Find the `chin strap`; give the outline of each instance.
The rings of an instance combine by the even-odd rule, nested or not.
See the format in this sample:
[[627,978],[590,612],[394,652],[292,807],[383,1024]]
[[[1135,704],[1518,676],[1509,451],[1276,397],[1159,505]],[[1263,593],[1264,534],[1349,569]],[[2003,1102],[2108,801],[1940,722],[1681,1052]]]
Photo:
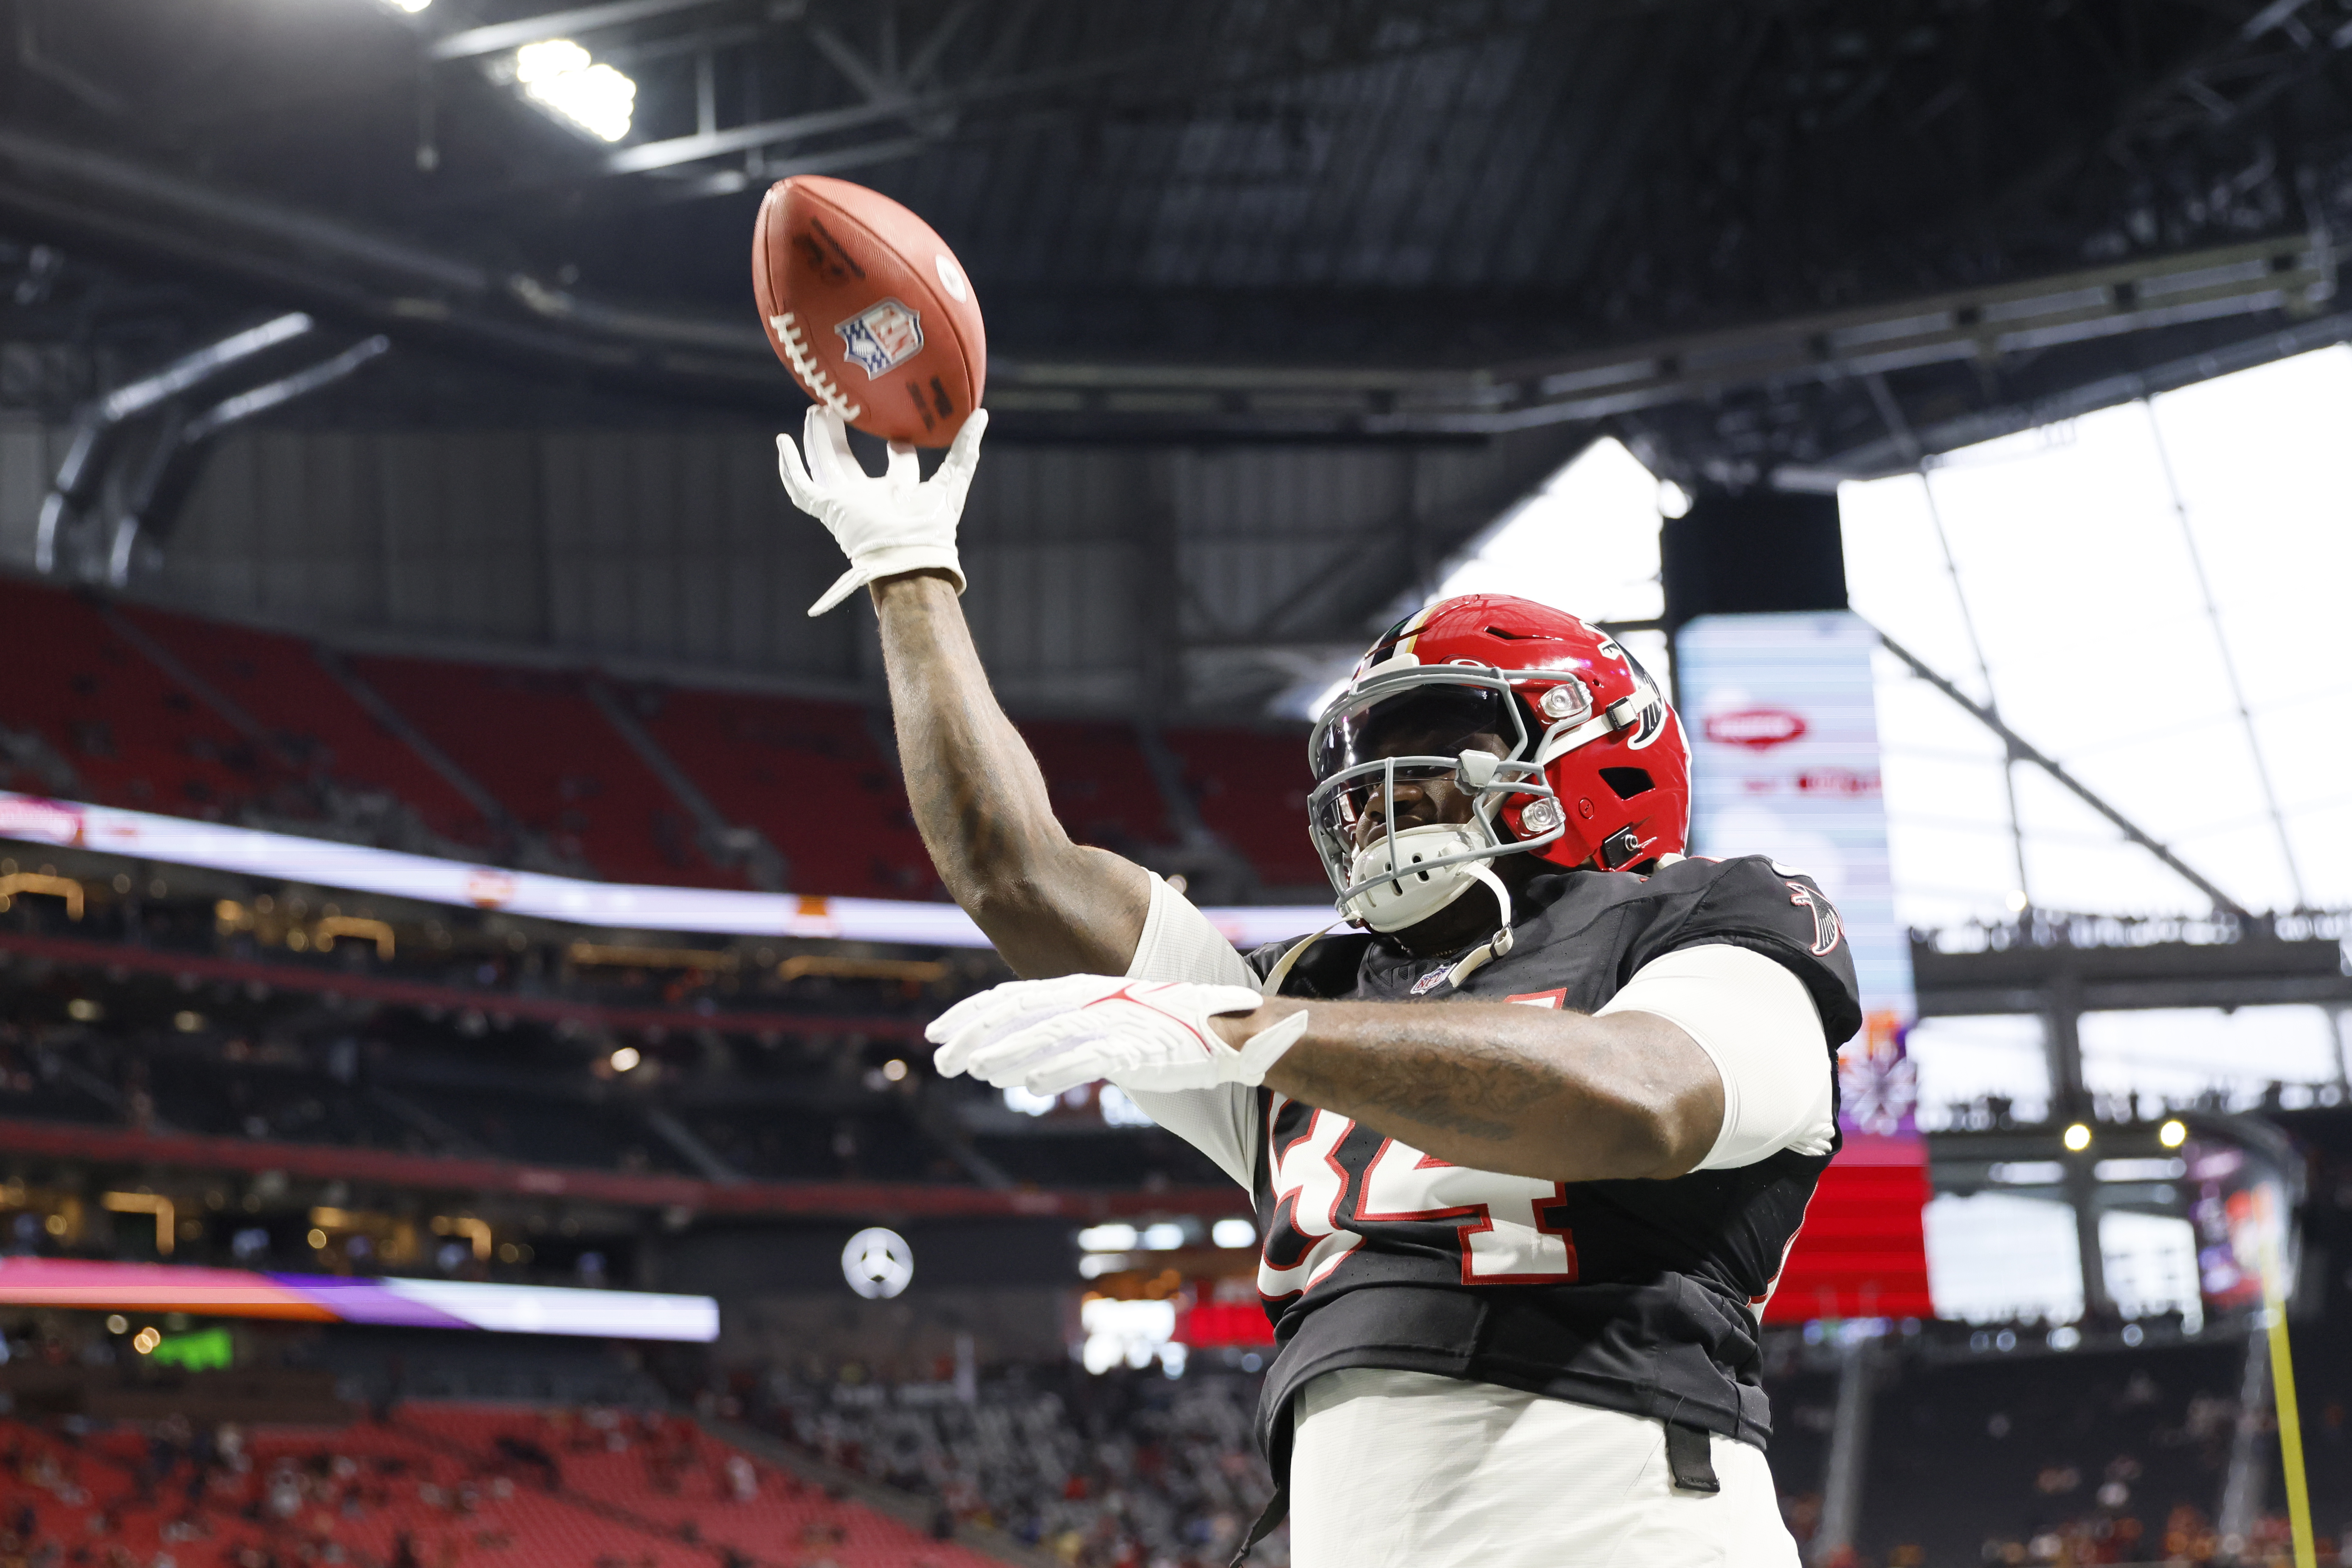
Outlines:
[[1514,939],[1511,921],[1512,905],[1509,893],[1487,862],[1474,862],[1465,868],[1466,873],[1487,888],[1497,900],[1501,921],[1499,928],[1488,941],[1456,963],[1448,973],[1448,984],[1457,990],[1468,976],[1486,964],[1507,954],[1512,949]]
[[[1496,900],[1501,923],[1492,937],[1455,963],[1448,972],[1448,984],[1457,990],[1465,979],[1483,966],[1511,952],[1514,942],[1511,920],[1513,908],[1509,892],[1486,861],[1465,866],[1465,874],[1488,889]],[[1284,953],[1269,973],[1258,984],[1263,995],[1277,996],[1286,979],[1308,949],[1341,922],[1336,921],[1318,932],[1298,941]]]
[[1276,965],[1258,984],[1262,995],[1272,997],[1280,994],[1282,984],[1297,963],[1310,947],[1343,922],[1336,920],[1320,931],[1298,941],[1282,954]]

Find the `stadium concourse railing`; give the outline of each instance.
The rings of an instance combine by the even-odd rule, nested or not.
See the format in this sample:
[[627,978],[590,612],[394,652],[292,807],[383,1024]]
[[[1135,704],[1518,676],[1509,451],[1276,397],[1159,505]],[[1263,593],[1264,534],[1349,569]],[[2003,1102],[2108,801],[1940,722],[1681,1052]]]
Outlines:
[[883,1214],[916,1218],[1055,1217],[1091,1221],[1172,1214],[1216,1217],[1246,1215],[1247,1196],[1234,1186],[1100,1191],[1008,1189],[911,1183],[839,1181],[718,1181],[661,1173],[636,1173],[477,1157],[419,1154],[352,1147],[0,1118],[0,1145],[14,1158],[45,1158],[133,1166],[255,1174],[267,1171],[294,1178],[378,1183],[394,1187],[589,1200],[643,1209],[682,1209],[703,1215],[750,1217],[856,1217]]
[[[359,1147],[0,1117],[0,1147],[14,1156],[247,1174],[268,1171],[297,1178],[369,1181],[396,1187],[592,1200],[643,1209],[672,1209],[745,1216],[854,1216],[886,1213],[915,1217],[1062,1216],[1088,1221],[1158,1214],[1239,1215],[1246,1209],[1243,1194],[1227,1187],[1120,1191],[999,1187],[864,1181],[713,1179],[478,1156],[424,1154]],[[921,1043],[920,1016],[614,1005],[280,963],[152,950],[121,943],[0,931],[0,954],[118,973],[226,983],[414,1007],[618,1030],[855,1035]]]
[[293,963],[201,955],[105,942],[0,931],[0,952],[81,967],[268,986],[275,990],[459,1012],[469,1009],[492,1016],[640,1032],[711,1030],[749,1035],[781,1034],[857,1035],[871,1038],[920,1043],[926,1020],[919,1016],[755,1010],[611,1005],[590,1001],[367,974],[357,971],[317,969]]

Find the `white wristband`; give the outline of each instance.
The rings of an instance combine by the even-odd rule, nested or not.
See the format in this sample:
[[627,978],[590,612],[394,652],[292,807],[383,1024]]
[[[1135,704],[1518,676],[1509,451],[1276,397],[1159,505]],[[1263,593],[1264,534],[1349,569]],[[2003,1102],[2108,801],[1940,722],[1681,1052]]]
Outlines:
[[1303,1008],[1252,1036],[1239,1049],[1240,1064],[1234,1081],[1254,1087],[1263,1084],[1265,1075],[1307,1031],[1309,1014]]
[[879,579],[924,570],[941,570],[951,575],[957,594],[965,592],[966,581],[954,546],[913,544],[876,548],[859,556],[807,612],[811,617],[819,616],[840,603],[857,588]]

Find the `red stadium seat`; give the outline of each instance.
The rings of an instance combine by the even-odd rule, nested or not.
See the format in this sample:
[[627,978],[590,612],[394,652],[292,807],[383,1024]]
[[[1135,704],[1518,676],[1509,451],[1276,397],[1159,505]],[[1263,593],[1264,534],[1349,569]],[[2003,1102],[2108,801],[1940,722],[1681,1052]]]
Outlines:
[[909,815],[898,773],[868,731],[866,712],[856,706],[747,693],[668,690],[646,695],[646,728],[730,822],[758,828],[789,861],[788,885],[794,892],[908,899],[931,896],[938,880]]
[[[288,816],[313,815],[299,777],[265,748],[250,742],[109,627],[93,603],[71,593],[0,581],[0,666],[10,673],[0,686],[0,724],[37,735],[74,768],[83,782],[81,795],[100,804],[216,820],[233,816],[247,803],[259,802]],[[18,768],[11,787],[47,794],[44,784]]]
[[371,655],[354,659],[354,669],[425,737],[499,801],[523,827],[545,837],[560,855],[583,861],[606,879],[637,883],[742,887],[740,875],[714,865],[698,848],[695,826],[684,809],[569,674]]
[[[270,816],[320,817],[322,786],[394,797],[439,838],[486,855],[499,849],[500,832],[404,737],[383,725],[299,637],[134,605],[120,612],[168,657],[254,721],[267,738],[248,737],[110,626],[95,604],[68,591],[0,583],[0,656],[16,674],[0,693],[0,725],[37,736],[77,770],[79,795],[99,803],[218,820],[258,805]],[[351,662],[361,679],[504,807],[514,822],[599,876],[628,882],[742,887],[746,879],[706,856],[688,812],[598,709],[575,674],[404,657],[361,655]],[[793,892],[905,899],[938,898],[940,886],[909,813],[901,778],[863,706],[750,693],[648,689],[628,693],[647,732],[728,823],[758,828],[788,861]],[[1315,888],[1321,876],[1303,835],[1305,774],[1296,737],[1260,730],[1182,728],[1166,734],[1208,826],[1244,855],[1271,889]],[[1044,770],[1055,810],[1075,837],[1131,855],[1175,838],[1164,793],[1133,728],[1120,723],[1035,720],[1019,726]],[[48,794],[45,781],[16,765],[0,785]]]
[[131,607],[123,613],[182,662],[241,709],[296,755],[348,790],[385,792],[410,806],[431,830],[461,843],[486,844],[491,830],[474,806],[406,743],[371,715],[319,664],[311,645],[298,637],[142,607]]
[[1130,854],[1143,846],[1166,844],[1172,839],[1164,794],[1154,777],[1132,727],[1124,724],[1029,720],[1019,726],[1045,775],[1055,810],[1069,834],[1079,841]]
[[1174,728],[1164,731],[1164,739],[1182,764],[1186,784],[1207,826],[1247,858],[1268,888],[1311,889],[1319,898],[1327,879],[1307,837],[1306,803],[1312,781],[1307,763],[1304,732],[1245,729]]

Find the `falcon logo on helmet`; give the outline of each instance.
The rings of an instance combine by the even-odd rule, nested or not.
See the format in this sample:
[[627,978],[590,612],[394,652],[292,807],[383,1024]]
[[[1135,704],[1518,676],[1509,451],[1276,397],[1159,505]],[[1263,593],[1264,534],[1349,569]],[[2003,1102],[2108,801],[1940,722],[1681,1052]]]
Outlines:
[[1626,744],[1630,750],[1644,750],[1664,734],[1669,709],[1664,698],[1642,667],[1628,655],[1622,655],[1626,662],[1634,671],[1641,686],[1650,698],[1640,710],[1634,731],[1627,740]]
[[[1569,614],[1514,596],[1474,594],[1437,602],[1396,623],[1366,652],[1348,687],[1324,710],[1310,738],[1309,759],[1318,784],[1308,800],[1309,831],[1347,918],[1379,931],[1402,931],[1448,906],[1475,885],[1486,884],[1507,910],[1508,900],[1489,863],[1507,854],[1532,854],[1562,868],[1636,869],[1686,847],[1690,792],[1688,747],[1678,720],[1655,683],[1615,640]],[[1470,822],[1397,828],[1384,805],[1398,784],[1442,778],[1475,799]],[[1376,808],[1386,828],[1360,845],[1357,826]]]

